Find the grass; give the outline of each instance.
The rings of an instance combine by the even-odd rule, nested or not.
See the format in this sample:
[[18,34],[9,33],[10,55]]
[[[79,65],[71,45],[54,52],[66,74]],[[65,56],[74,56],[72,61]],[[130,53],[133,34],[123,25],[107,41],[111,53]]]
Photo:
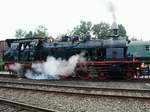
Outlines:
[[1,56],[0,58],[0,71],[4,71],[3,67],[2,64],[3,66],[3,61]]

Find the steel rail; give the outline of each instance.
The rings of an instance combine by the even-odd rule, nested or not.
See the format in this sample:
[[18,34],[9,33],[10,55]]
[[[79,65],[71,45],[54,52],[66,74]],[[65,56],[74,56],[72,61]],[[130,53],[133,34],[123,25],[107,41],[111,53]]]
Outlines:
[[33,82],[23,82],[9,81],[0,81],[0,84],[13,84],[11,85],[15,84],[27,86],[36,86],[34,87],[38,86],[49,87],[64,88],[71,88],[80,89],[84,89],[89,90],[87,89],[92,90],[101,90],[99,89],[104,90],[113,90],[120,91],[120,90],[124,91],[128,91],[137,92],[135,91],[144,92],[149,92],[150,94],[150,89],[133,89],[129,88],[131,89],[123,88],[118,88],[114,87],[116,88],[108,87],[103,87],[89,86],[85,86],[73,85],[69,84],[71,85],[65,84],[52,84],[48,83],[50,84],[35,82],[37,83]]
[[[127,80],[123,79],[125,80],[119,80],[122,82],[142,82],[140,83],[144,82],[142,83],[146,82],[150,82],[150,76],[147,77],[149,78],[144,78],[144,75],[143,78],[136,78]],[[0,73],[0,77],[4,77],[17,78],[17,75],[9,73],[4,74],[6,73]],[[103,80],[106,81],[113,81],[115,80],[108,79],[107,80]],[[96,81],[98,80],[94,79],[92,80]],[[103,81],[102,79],[101,82],[103,82]],[[80,78],[79,80],[81,80]]]
[[[106,88],[99,88],[87,87],[71,86],[66,86],[62,85],[64,86],[56,85],[48,85],[53,87],[48,87],[52,89],[48,89],[36,88],[33,88],[33,84],[31,88],[29,87],[25,87],[25,85],[23,85],[23,87],[10,86],[4,85],[0,85],[0,88],[4,88],[20,90],[38,91],[40,92],[57,93],[65,94],[80,95],[97,96],[103,96],[112,97],[131,98],[146,99],[150,99],[150,90],[144,90],[128,89],[122,89]],[[144,94],[148,94],[148,96],[144,96]],[[35,87],[36,84],[34,84],[34,87]],[[32,85],[30,84],[29,84],[30,86]],[[63,90],[60,89],[63,88]],[[21,84],[20,82],[19,84]],[[69,90],[70,89],[72,90]]]

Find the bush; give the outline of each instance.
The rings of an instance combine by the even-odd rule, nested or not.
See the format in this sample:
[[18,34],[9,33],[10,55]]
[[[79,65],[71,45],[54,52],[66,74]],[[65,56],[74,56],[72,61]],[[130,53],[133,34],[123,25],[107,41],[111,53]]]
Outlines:
[[4,69],[2,65],[0,65],[0,71],[4,71]]
[[0,58],[0,71],[4,71],[3,66],[3,62],[1,56]]

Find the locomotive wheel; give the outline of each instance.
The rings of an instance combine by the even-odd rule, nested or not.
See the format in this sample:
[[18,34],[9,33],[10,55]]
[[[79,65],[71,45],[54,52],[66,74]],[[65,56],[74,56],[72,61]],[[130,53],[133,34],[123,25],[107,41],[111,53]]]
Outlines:
[[78,75],[81,80],[90,80],[91,78],[87,72],[85,71],[78,71]]
[[64,75],[59,77],[61,78],[59,79],[68,80],[73,78],[72,75]]
[[124,77],[124,79],[125,79],[129,80],[133,78],[133,73],[131,72],[127,72]]
[[60,79],[66,80],[70,78],[67,76],[60,76]]
[[107,79],[107,75],[103,73],[99,73],[101,74],[97,74],[99,75],[97,76],[98,80],[106,80]]

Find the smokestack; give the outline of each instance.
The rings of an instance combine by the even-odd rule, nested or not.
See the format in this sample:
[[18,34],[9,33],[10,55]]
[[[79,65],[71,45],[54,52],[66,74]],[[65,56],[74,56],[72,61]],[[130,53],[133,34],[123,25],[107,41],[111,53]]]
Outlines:
[[113,22],[111,27],[112,31],[112,36],[114,37],[118,37],[118,30],[119,30],[118,26],[116,22]]
[[112,0],[108,0],[108,8],[110,13],[111,13],[113,21],[111,28],[112,32],[112,35],[113,39],[118,39],[118,35],[119,37],[118,32],[118,28],[119,30],[117,23],[116,22],[116,18],[115,7]]

